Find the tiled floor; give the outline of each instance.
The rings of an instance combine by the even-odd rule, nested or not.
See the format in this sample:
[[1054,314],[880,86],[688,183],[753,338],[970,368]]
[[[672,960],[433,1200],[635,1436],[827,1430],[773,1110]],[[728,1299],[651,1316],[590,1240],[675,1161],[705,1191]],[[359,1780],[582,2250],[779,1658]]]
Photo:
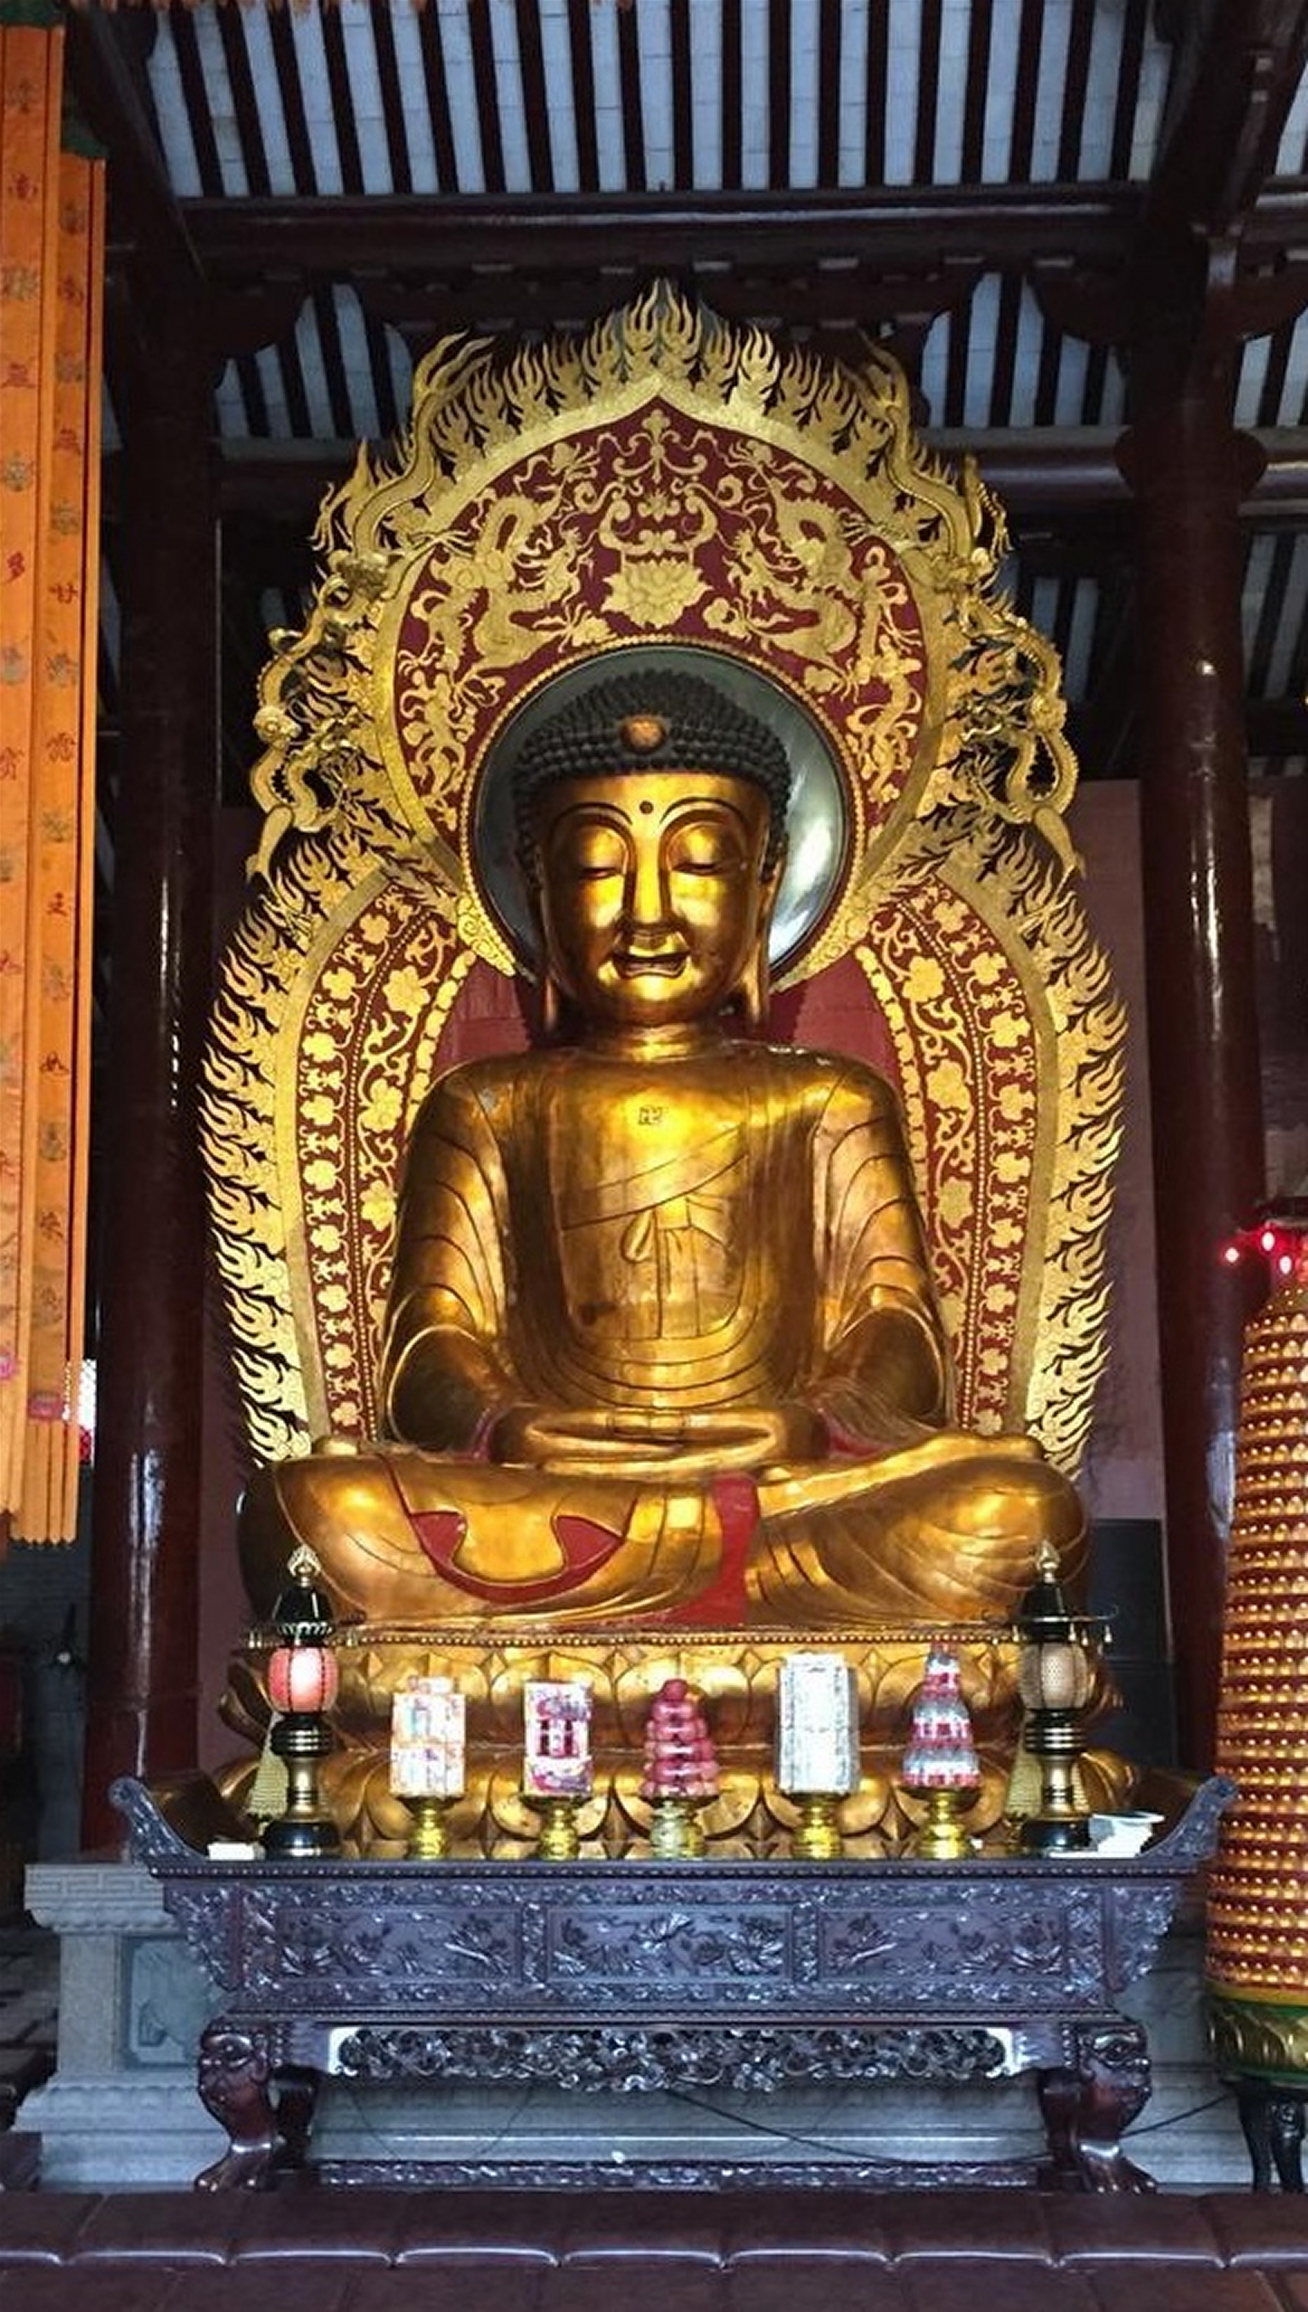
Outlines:
[[53,1933],[20,1921],[0,1923],[0,2131],[11,2128],[24,2096],[48,2077],[54,2065],[58,1982],[58,1942]]

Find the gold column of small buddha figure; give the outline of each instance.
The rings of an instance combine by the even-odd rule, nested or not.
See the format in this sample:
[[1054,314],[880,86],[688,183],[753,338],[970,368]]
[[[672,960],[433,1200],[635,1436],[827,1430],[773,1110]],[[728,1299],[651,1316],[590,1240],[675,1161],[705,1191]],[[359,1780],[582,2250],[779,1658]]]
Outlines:
[[1016,1601],[1046,1540],[1073,1574],[1084,1548],[1076,1493],[1026,1438],[967,1436],[950,1427],[950,1370],[896,1098],[881,1075],[852,1059],[765,1043],[768,928],[784,856],[789,767],[781,741],[709,680],[659,671],[598,682],[524,739],[513,771],[520,854],[539,938],[542,1048],[453,1067],[430,1088],[407,1147],[381,1373],[385,1437],[374,1445],[334,1439],[255,1478],[241,1510],[242,1561],[254,1605],[265,1611],[296,1541],[309,1543],[340,1606],[377,1623],[811,1628],[883,1620],[1002,1617]]

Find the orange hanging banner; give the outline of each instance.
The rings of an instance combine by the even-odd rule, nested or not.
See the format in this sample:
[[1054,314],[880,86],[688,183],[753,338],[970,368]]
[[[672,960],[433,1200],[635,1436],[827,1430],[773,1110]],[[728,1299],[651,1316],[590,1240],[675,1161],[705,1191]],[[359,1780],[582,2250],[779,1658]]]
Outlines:
[[103,164],[60,149],[63,30],[0,23],[0,384],[4,390],[5,438],[0,460],[0,883],[5,895],[0,947],[0,1511],[28,1541],[71,1540],[76,1528],[78,1452],[77,1396],[83,1327],[88,1079],[90,886],[94,838],[93,743],[95,695]]

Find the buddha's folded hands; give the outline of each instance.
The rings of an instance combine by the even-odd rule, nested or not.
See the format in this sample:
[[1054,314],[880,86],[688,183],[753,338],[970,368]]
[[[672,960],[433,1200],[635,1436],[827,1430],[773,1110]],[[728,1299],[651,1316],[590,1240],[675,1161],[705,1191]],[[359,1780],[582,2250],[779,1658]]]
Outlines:
[[751,1471],[824,1457],[826,1433],[820,1414],[798,1401],[780,1405],[710,1408],[578,1407],[521,1406],[496,1420],[489,1437],[489,1456],[494,1461],[563,1472],[581,1469],[615,1471],[638,1483],[649,1476],[703,1483],[730,1469]]

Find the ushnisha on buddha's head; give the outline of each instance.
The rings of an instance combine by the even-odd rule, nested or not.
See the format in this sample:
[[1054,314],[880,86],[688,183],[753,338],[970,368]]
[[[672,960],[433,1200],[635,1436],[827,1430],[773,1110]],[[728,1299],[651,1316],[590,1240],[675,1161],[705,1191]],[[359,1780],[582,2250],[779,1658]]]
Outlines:
[[597,684],[537,727],[524,744],[512,771],[519,857],[530,892],[541,944],[544,1020],[552,1029],[565,1001],[587,1026],[600,1031],[681,1028],[713,1020],[737,1002],[752,1026],[767,1014],[767,933],[783,865],[790,768],[781,740],[717,686],[701,677],[655,671]]

